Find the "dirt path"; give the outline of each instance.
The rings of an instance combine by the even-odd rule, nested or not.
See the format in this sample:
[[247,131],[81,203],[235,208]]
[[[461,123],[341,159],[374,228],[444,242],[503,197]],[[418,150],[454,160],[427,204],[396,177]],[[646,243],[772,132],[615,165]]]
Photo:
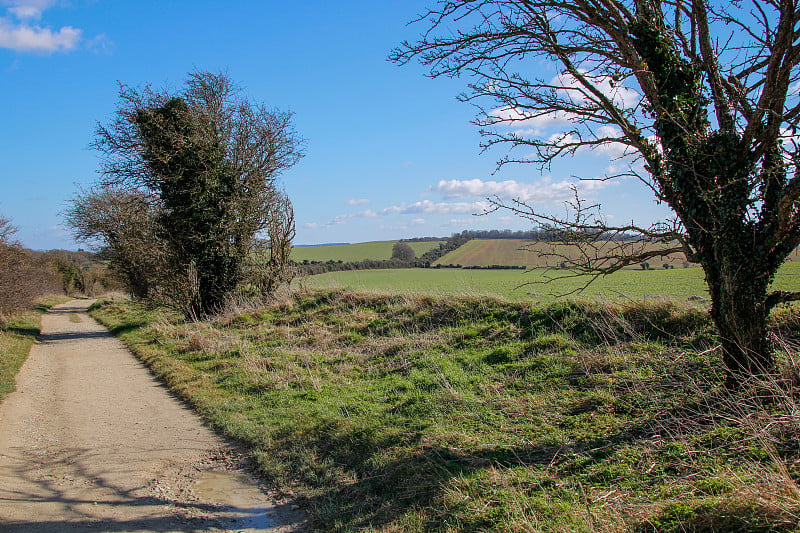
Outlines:
[[213,434],[192,411],[168,393],[117,339],[85,313],[90,301],[74,301],[55,307],[42,317],[43,332],[17,377],[17,391],[8,396],[0,407],[0,532],[66,532],[89,531],[137,532],[272,531],[278,532],[303,531],[302,516],[292,505],[275,501],[242,467],[242,457]]

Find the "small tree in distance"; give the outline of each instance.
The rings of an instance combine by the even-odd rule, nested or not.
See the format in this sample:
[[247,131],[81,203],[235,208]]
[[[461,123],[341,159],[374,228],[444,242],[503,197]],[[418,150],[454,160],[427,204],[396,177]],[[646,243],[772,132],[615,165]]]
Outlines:
[[393,244],[392,254],[391,259],[395,259],[406,262],[410,262],[416,259],[416,255],[413,249],[409,244],[401,242]]
[[[480,107],[479,124],[485,127],[486,146],[501,144],[525,148],[526,157],[509,156],[499,163],[538,163],[544,167],[557,158],[574,155],[578,150],[615,148],[622,162],[630,163],[617,176],[635,176],[674,211],[676,219],[649,227],[608,225],[596,210],[576,199],[571,217],[554,217],[527,203],[493,200],[496,208],[508,209],[549,229],[584,251],[579,260],[564,258],[571,268],[600,275],[678,251],[703,267],[712,302],[711,316],[718,330],[730,385],[774,369],[766,328],[768,313],[777,304],[800,299],[800,292],[768,291],[777,269],[800,243],[798,151],[795,135],[800,115],[797,87],[800,56],[800,11],[796,0],[735,2],[696,0],[455,0],[442,2],[419,18],[430,25],[420,42],[405,43],[391,55],[398,64],[417,60],[430,67],[432,77],[471,75],[470,93],[461,96]],[[543,136],[513,130],[513,125],[528,126],[539,123],[562,124],[566,131]],[[536,77],[544,61],[554,61],[561,71],[553,78]]]

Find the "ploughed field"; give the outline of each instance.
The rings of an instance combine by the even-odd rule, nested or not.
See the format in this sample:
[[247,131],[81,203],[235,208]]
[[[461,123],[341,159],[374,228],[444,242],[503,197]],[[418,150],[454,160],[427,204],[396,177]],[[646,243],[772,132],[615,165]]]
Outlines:
[[[534,242],[516,239],[473,239],[434,262],[432,266],[441,265],[459,265],[467,267],[514,266],[531,268],[548,267],[558,267],[562,260],[557,255],[572,259],[579,257],[577,247],[543,242]],[[658,257],[647,260],[651,268],[660,269],[666,264],[673,268],[682,268],[690,265],[682,253],[674,253],[663,258]],[[611,253],[619,243],[599,242],[597,247],[605,253]],[[800,254],[797,250],[791,254],[789,261],[798,261]],[[644,249],[659,249],[654,245],[646,245]],[[630,265],[628,269],[641,268],[636,265]],[[625,246],[637,247],[636,243],[630,243]]]

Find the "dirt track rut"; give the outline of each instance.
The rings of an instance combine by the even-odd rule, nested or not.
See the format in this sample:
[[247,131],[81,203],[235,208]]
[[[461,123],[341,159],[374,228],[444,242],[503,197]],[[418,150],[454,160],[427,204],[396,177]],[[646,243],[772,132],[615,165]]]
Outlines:
[[264,531],[287,532],[304,531],[303,516],[290,503],[276,501],[242,466],[242,456],[212,433],[191,410],[170,395],[117,339],[85,313],[91,301],[77,300],[53,308],[42,317],[42,333],[17,377],[17,389],[0,404],[0,532],[67,532],[88,531],[141,532]]

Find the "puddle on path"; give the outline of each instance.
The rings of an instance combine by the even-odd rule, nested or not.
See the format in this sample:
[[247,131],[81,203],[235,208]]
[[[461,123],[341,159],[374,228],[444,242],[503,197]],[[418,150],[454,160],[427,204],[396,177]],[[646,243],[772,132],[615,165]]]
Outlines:
[[228,508],[230,513],[227,518],[235,520],[239,526],[260,531],[268,529],[277,525],[274,517],[275,507],[268,501],[266,497],[254,484],[251,478],[240,472],[218,471],[204,471],[199,474],[193,491],[201,500],[215,503]]

